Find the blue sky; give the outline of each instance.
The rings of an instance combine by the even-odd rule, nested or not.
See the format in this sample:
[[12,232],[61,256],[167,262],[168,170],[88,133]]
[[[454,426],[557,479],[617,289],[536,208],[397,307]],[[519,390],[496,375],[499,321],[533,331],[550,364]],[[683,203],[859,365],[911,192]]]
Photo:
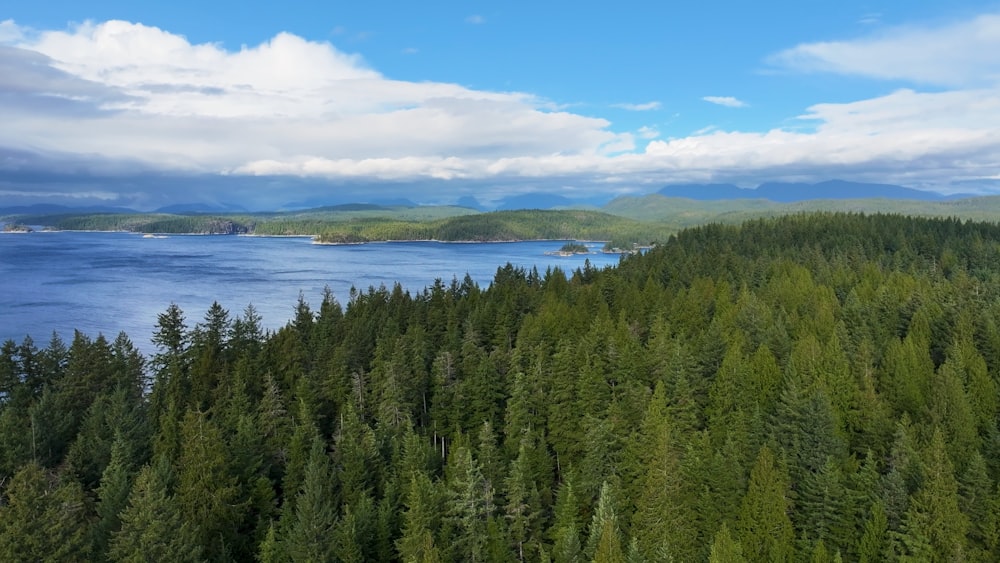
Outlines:
[[833,178],[892,183],[947,192],[1000,191],[1000,8],[1000,2],[931,1],[799,2],[606,3],[552,2],[317,2],[20,2],[0,8],[0,162],[0,204],[38,201],[112,204],[146,208],[183,201],[240,203],[252,208],[278,207],[296,201],[354,201],[401,197],[427,203],[449,203],[469,194],[489,203],[508,195],[537,191],[579,198],[649,193],[668,183],[731,182],[750,187],[765,181],[820,181]]

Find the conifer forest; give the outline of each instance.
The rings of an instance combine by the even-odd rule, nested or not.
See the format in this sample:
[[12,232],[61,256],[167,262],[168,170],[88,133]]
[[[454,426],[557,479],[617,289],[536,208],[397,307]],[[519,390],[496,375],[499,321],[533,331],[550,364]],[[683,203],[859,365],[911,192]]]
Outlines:
[[813,213],[686,229],[641,255],[625,256],[616,268],[542,272],[501,266],[488,288],[466,279],[428,281],[427,289],[371,288],[294,304],[294,319],[277,331],[265,331],[254,308],[186,311],[165,303],[152,338],[156,353],[146,357],[134,343],[151,335],[29,337],[0,348],[0,561],[516,562],[763,562],[1000,561],[1000,224],[845,213]]

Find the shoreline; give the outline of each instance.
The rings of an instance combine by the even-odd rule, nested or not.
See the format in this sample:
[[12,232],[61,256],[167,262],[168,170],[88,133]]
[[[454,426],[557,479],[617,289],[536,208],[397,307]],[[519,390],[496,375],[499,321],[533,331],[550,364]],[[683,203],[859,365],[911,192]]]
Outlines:
[[[593,240],[561,238],[557,239],[514,239],[492,240],[451,240],[429,239],[392,239],[351,242],[325,242],[316,240],[318,235],[298,234],[213,233],[198,233],[188,232],[184,233],[158,232],[145,233],[136,231],[118,230],[57,229],[47,229],[42,231],[31,231],[36,232],[56,233],[60,232],[77,233],[113,233],[144,236],[148,235],[163,236],[232,236],[248,238],[265,238],[312,239],[311,244],[318,246],[357,246],[371,244],[404,243],[472,244],[504,244],[528,242],[554,242],[607,243],[603,240]],[[616,251],[599,250],[586,253],[576,253],[580,255],[595,254],[627,254],[632,252],[627,250]],[[563,256],[559,251],[551,251],[545,253],[554,255]]]

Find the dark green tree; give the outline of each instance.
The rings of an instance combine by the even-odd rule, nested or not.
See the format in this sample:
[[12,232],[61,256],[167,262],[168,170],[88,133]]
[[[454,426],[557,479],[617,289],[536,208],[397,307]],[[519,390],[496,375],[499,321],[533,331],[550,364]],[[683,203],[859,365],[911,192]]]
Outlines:
[[203,559],[202,548],[196,537],[191,521],[184,517],[175,498],[169,491],[170,483],[173,479],[171,466],[164,458],[159,458],[151,465],[144,466],[140,471],[130,494],[127,507],[120,515],[121,529],[113,535],[109,553],[109,560],[119,562],[174,561],[199,561]]

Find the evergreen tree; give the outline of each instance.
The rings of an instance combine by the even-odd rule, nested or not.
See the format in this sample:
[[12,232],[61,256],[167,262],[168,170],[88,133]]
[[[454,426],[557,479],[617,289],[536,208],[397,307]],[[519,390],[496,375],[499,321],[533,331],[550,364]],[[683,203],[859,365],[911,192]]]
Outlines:
[[696,517],[691,507],[692,498],[683,481],[679,457],[674,448],[674,439],[666,418],[666,401],[662,394],[662,386],[658,386],[644,420],[638,443],[645,444],[637,455],[645,472],[630,481],[637,485],[631,497],[635,505],[635,512],[632,518],[631,534],[636,541],[639,553],[644,559],[652,561],[672,558],[676,560],[695,560],[701,547],[697,542]]
[[709,558],[709,563],[744,563],[748,560],[744,557],[742,546],[730,533],[727,526],[724,523],[713,540]]
[[876,502],[871,505],[871,516],[865,521],[863,533],[858,550],[859,563],[875,563],[886,560],[889,554],[888,533],[888,523],[885,511],[881,502]]
[[333,488],[333,469],[323,441],[319,436],[315,436],[311,445],[301,488],[297,493],[294,505],[294,511],[287,528],[287,536],[280,544],[294,562],[324,561],[331,560],[333,556],[333,531],[337,516],[337,510]]
[[474,562],[487,560],[488,523],[494,512],[494,491],[492,486],[483,476],[468,447],[463,444],[453,449],[448,465],[446,518],[455,535],[452,539],[452,550],[456,558]]
[[948,456],[943,435],[940,429],[936,429],[925,454],[923,482],[913,497],[905,517],[902,543],[906,550],[903,555],[915,560],[948,561],[961,560],[964,556],[965,535],[968,527],[968,520],[959,508],[958,486],[951,461]]
[[87,502],[80,484],[71,479],[60,482],[35,463],[29,463],[14,475],[5,491],[6,502],[0,509],[0,559],[7,561],[86,561],[91,557],[90,524]]
[[133,453],[123,436],[118,433],[112,447],[111,459],[102,476],[97,491],[98,502],[97,507],[98,520],[94,527],[94,550],[97,559],[104,557],[108,549],[113,534],[121,529],[121,514],[126,507],[132,486],[135,471]]
[[[333,559],[347,563],[359,563],[375,559],[374,558],[375,515],[371,498],[367,493],[356,499],[353,503],[344,505],[343,514],[335,524],[331,535],[333,542]],[[321,560],[311,557],[307,561]]]
[[615,510],[615,503],[614,492],[610,483],[604,482],[601,487],[597,505],[595,509],[589,529],[589,537],[586,548],[586,553],[590,555],[593,561],[612,562],[624,562],[624,554],[622,548],[621,532]]
[[237,533],[241,526],[245,507],[240,498],[236,480],[229,470],[230,465],[225,456],[226,448],[221,432],[212,420],[207,419],[204,413],[189,411],[185,417],[181,430],[182,438],[182,448],[178,464],[177,505],[185,521],[189,522],[204,556],[210,559],[221,560],[231,557],[234,547],[238,542]]
[[974,452],[959,480],[959,505],[964,515],[968,518],[969,524],[967,535],[967,553],[971,560],[989,560],[989,554],[997,544],[997,540],[995,527],[1000,515],[1000,509],[995,494],[996,488],[989,475],[985,460],[979,452]]
[[163,458],[159,458],[151,465],[144,466],[138,475],[129,497],[128,505],[120,515],[121,528],[113,537],[109,553],[109,560],[119,562],[174,561],[182,562],[203,560],[202,547],[196,538],[191,521],[184,517],[176,500],[169,490],[170,483],[173,479],[169,463]]
[[261,563],[285,563],[290,560],[278,537],[277,528],[273,520],[268,525],[266,534],[259,547],[256,559]]
[[788,485],[787,477],[768,446],[763,446],[750,475],[749,488],[744,499],[737,524],[737,531],[740,542],[749,561],[772,562],[792,561],[793,557],[793,529],[787,513],[789,506],[787,495]]
[[527,555],[529,542],[537,535],[542,508],[540,496],[535,483],[532,478],[529,455],[529,436],[524,434],[517,456],[511,464],[511,468],[505,484],[507,502],[505,508],[505,514],[515,553],[519,561],[524,561]]
[[552,527],[549,532],[549,536],[554,542],[552,557],[556,563],[576,563],[584,561],[580,539],[581,524],[579,510],[579,502],[574,492],[571,482],[567,480],[559,487],[555,509],[555,519]]
[[400,561],[422,561],[429,558],[438,559],[440,555],[434,541],[435,533],[439,530],[442,506],[435,486],[423,471],[412,471],[405,502],[406,510],[403,515],[402,536],[395,542]]
[[382,476],[381,463],[375,431],[359,417],[357,411],[349,404],[342,414],[340,427],[334,438],[334,458],[341,496],[344,504],[356,504],[362,495],[371,495]]

